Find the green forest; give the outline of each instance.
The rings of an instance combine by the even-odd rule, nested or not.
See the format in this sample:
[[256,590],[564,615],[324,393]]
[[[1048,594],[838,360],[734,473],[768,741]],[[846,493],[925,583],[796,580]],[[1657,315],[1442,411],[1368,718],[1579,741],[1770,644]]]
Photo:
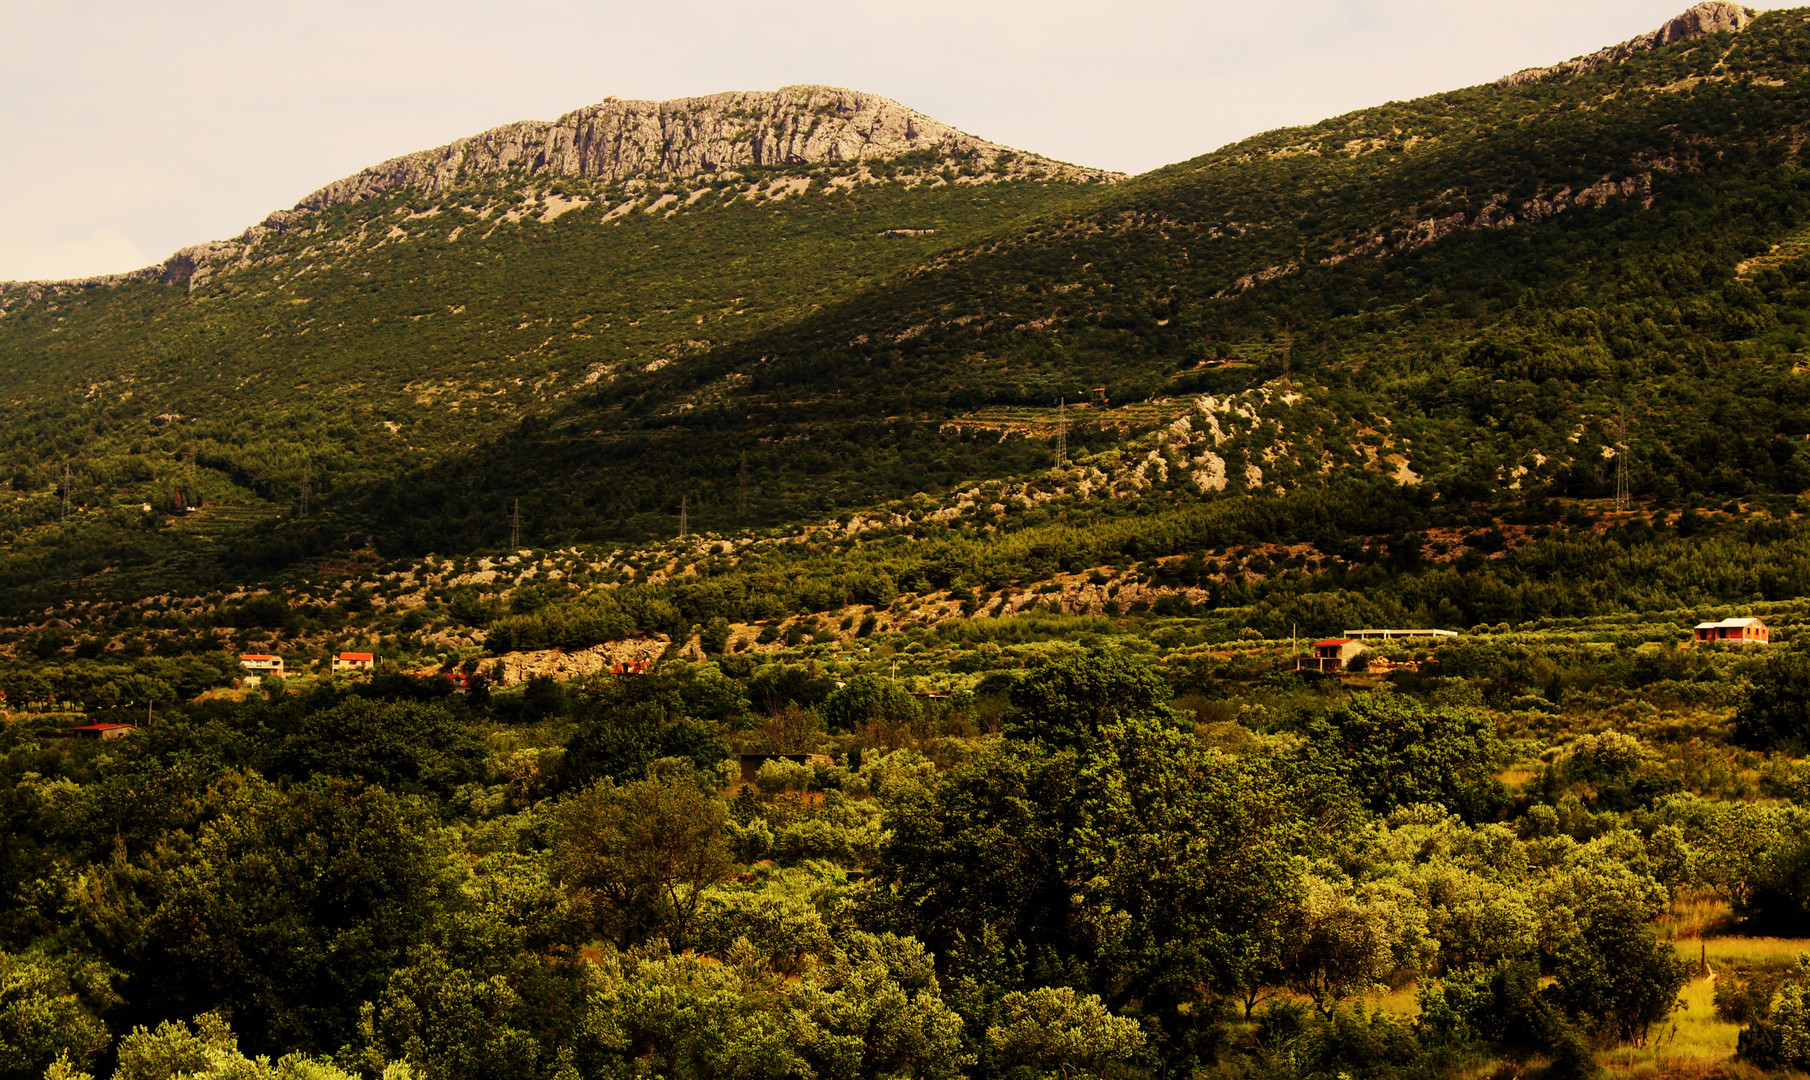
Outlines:
[[[913,154],[617,181],[506,172],[272,217],[237,240],[126,280],[0,286],[0,1080],[1512,1080],[1753,1080],[1810,1071],[1810,16],[1769,10],[1745,26],[1527,80],[1470,88],[1269,133],[1135,178]],[[1746,642],[1698,640],[1698,626],[1747,618],[1764,633]]]

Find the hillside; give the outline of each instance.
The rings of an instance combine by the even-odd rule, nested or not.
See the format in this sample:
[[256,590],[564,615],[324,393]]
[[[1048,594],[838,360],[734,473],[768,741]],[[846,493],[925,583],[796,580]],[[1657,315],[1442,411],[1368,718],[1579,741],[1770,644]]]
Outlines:
[[[745,451],[764,494],[798,512],[855,505],[914,482],[947,486],[983,474],[969,458],[983,433],[1023,435],[987,419],[1002,408],[1049,407],[1103,385],[1117,404],[1172,397],[1165,424],[1188,412],[1187,399],[1272,385],[1268,433],[1227,445],[1198,414],[1184,454],[1195,495],[1328,483],[1348,464],[1426,485],[1429,497],[1460,501],[1515,499],[1532,490],[1577,497],[1612,493],[1617,447],[1627,442],[1631,490],[1638,496],[1716,500],[1757,493],[1796,495],[1809,475],[1798,441],[1810,428],[1800,377],[1806,304],[1798,239],[1809,206],[1802,162],[1809,29],[1797,12],[1768,12],[1733,32],[1708,7],[1683,30],[1612,50],[1620,58],[1385,107],[1257,138],[1098,192],[1082,207],[936,256],[900,279],[743,342],[717,347],[630,389],[602,388],[510,442],[409,480],[396,535],[424,549],[480,544],[500,534],[446,498],[453,484],[479,508],[519,496],[546,540],[645,536],[671,525],[683,490],[706,527],[731,528]],[[1045,423],[1034,440],[1047,454],[1054,424]]]
[[[1669,503],[1794,495],[1805,486],[1801,249],[1806,26],[1800,15],[1706,4],[1645,38],[1550,70],[1266,135],[1122,183],[980,143],[908,117],[901,142],[897,107],[848,94],[851,127],[785,142],[841,92],[792,89],[790,122],[772,99],[710,98],[658,107],[612,102],[547,125],[511,128],[378,167],[314,196],[298,224],[253,231],[229,273],[20,292],[0,326],[14,381],[14,527],[52,519],[64,459],[81,503],[245,506],[201,531],[233,540],[239,557],[267,568],[373,538],[387,552],[476,551],[507,540],[515,506],[533,543],[641,540],[676,530],[681,503],[694,530],[794,526],[917,491],[937,498],[975,480],[1027,475],[1051,463],[1053,405],[1104,385],[1112,407],[1076,410],[1075,447],[1095,453],[1164,425],[1168,463],[1140,488],[1169,497],[1240,498],[1389,477],[1457,517],[1531,500],[1613,495],[1624,459],[1631,496]],[[677,123],[722,153],[718,172],[618,180],[620,170],[648,166],[652,135],[597,152],[596,131],[665,131]],[[161,563],[180,536],[151,521],[149,532],[97,545],[84,573],[126,561]],[[15,558],[13,581],[43,583],[55,529]],[[679,173],[717,163],[702,150],[660,161]],[[782,144],[823,164],[767,165]],[[1223,403],[1261,387],[1247,418]],[[749,142],[723,141],[723,125],[748,124]],[[861,159],[847,130],[884,154]]]
[[[147,504],[166,518],[211,505],[226,533],[302,504],[330,509],[343,491],[482,446],[513,423],[601,385],[629,390],[666,365],[817,311],[946,249],[1079,199],[1116,176],[1049,161],[970,137],[881,98],[815,86],[669,102],[607,102],[546,124],[518,124],[383,165],[322,189],[230,241],[197,245],[144,272],[88,281],[0,285],[0,372],[9,415],[0,470],[10,480],[4,527],[16,533],[60,517],[64,467],[78,517]],[[181,536],[152,537],[163,561]]]

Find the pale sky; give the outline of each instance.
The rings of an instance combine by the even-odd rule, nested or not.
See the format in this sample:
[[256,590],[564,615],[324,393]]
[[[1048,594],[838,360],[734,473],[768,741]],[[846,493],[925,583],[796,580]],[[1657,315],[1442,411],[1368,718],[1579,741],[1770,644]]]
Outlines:
[[802,83],[841,85],[884,95],[986,139],[1074,162],[1136,172],[1188,158],[1257,132],[1482,82],[1525,67],[1554,63],[1651,30],[1689,6],[1690,0],[1186,0],[932,0],[887,4],[858,0],[691,0],[682,4],[601,0],[307,0],[0,0],[0,280],[63,278],[127,270],[160,262],[181,246],[231,236],[326,183],[379,161],[520,119],[549,119],[609,96],[656,99]]

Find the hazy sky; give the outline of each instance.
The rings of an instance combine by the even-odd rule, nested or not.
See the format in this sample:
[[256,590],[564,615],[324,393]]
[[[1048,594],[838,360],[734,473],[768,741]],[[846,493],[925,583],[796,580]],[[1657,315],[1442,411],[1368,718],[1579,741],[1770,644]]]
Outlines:
[[1196,155],[1256,132],[1489,80],[1524,67],[1557,62],[1656,28],[1690,0],[1152,0],[917,0],[911,3],[808,0],[649,2],[602,0],[307,0],[0,0],[0,280],[56,278],[120,271],[159,262],[182,245],[229,237],[330,181],[391,157],[519,119],[547,119],[609,96],[652,99],[817,82],[881,93],[981,137],[1066,160],[1136,172]]

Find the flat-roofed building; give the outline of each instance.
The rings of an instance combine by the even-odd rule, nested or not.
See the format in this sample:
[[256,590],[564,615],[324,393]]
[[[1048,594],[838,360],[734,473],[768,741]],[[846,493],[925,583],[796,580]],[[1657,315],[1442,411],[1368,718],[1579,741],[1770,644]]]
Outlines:
[[241,654],[241,666],[258,676],[271,675],[280,677],[285,675],[283,660],[279,656],[264,654]]
[[1376,629],[1349,630],[1343,632],[1347,638],[1362,639],[1426,638],[1450,638],[1459,636],[1456,631],[1431,629]]

